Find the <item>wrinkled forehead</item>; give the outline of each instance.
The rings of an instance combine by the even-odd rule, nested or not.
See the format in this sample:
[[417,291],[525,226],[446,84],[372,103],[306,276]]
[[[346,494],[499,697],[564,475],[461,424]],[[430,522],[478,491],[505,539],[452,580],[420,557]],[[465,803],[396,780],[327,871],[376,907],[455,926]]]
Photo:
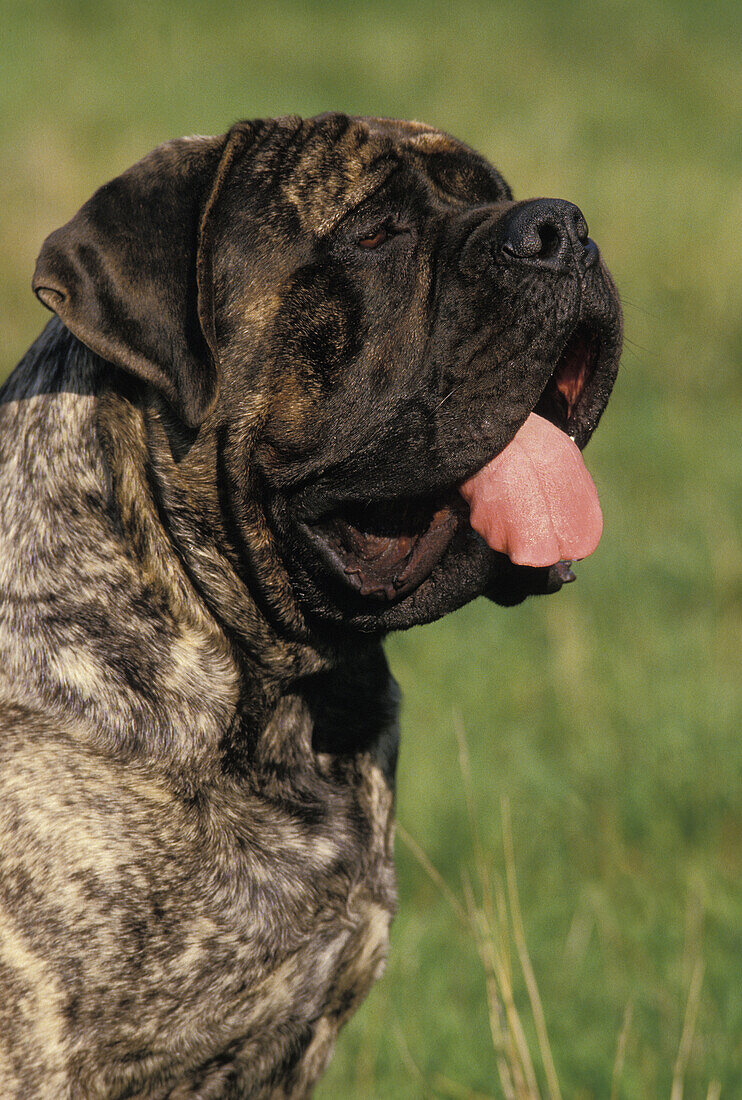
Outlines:
[[464,144],[441,131],[419,122],[377,118],[351,118],[340,115],[324,115],[306,121],[301,150],[283,184],[284,195],[294,206],[302,219],[319,232],[330,230],[346,213],[380,190],[392,176],[405,172],[409,181],[415,176],[425,182],[430,193],[443,203],[489,204],[511,198],[510,190],[498,172],[484,159]]

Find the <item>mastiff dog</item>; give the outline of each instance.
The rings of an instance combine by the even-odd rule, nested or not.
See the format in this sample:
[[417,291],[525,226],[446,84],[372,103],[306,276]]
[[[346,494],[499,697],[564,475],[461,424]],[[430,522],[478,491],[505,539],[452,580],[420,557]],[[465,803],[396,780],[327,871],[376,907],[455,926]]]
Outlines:
[[558,589],[601,536],[600,507],[580,454],[606,406],[618,366],[621,326],[617,294],[579,208],[557,198],[516,201],[499,172],[466,145],[419,123],[331,115],[239,122],[221,137],[187,137],[164,144],[102,188],[42,246],[32,287],[54,316],[0,392],[0,1074],[8,1099],[307,1097],[330,1057],[337,1033],[383,970],[395,900],[393,817],[397,694],[381,648],[385,633],[436,619],[483,594],[503,606]]

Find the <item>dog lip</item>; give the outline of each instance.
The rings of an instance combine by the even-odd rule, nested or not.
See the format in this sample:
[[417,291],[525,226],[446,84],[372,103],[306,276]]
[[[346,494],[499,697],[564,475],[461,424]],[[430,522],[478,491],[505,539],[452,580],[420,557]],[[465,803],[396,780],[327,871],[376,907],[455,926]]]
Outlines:
[[572,411],[567,428],[568,433],[578,446],[583,449],[593,434],[606,407],[617,374],[621,345],[620,322],[615,320],[611,325],[607,319],[602,318],[593,324],[598,342],[596,357],[590,374]]

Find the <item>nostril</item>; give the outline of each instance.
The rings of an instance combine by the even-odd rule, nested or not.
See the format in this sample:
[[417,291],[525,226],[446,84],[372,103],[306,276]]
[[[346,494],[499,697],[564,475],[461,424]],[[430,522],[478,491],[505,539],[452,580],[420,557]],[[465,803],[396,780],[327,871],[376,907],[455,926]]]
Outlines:
[[549,259],[559,254],[562,244],[561,235],[557,227],[551,223],[546,222],[538,227],[538,234],[541,244],[541,248],[538,256],[543,259]]

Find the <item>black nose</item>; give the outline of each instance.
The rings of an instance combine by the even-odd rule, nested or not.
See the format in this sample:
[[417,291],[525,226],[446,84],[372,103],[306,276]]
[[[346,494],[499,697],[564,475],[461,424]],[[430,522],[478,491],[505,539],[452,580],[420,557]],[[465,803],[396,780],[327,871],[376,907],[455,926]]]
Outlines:
[[552,199],[537,199],[518,204],[504,216],[499,228],[499,245],[506,255],[540,266],[556,269],[564,268],[575,262],[584,267],[596,262],[598,255],[598,248],[588,235],[588,229],[584,216],[577,206],[564,200]]

